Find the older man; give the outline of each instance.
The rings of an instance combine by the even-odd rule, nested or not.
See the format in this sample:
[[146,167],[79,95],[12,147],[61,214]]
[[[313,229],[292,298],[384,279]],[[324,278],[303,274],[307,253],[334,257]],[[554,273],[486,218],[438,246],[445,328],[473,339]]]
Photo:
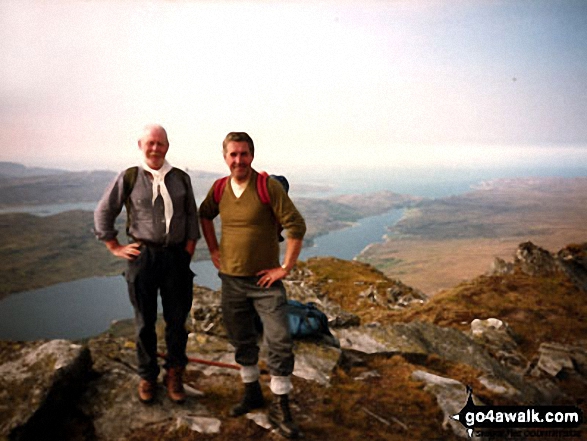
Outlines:
[[[176,403],[184,402],[183,374],[187,361],[186,351],[187,335],[185,323],[192,304],[194,275],[189,266],[197,241],[200,236],[196,204],[189,176],[184,172],[171,166],[165,158],[169,148],[169,141],[165,129],[158,125],[147,125],[138,142],[142,159],[140,165],[121,172],[106,190],[94,213],[95,233],[113,255],[128,260],[128,267],[125,273],[130,299],[135,312],[139,382],[138,392],[141,402],[150,403],[155,399],[158,374],[156,322],[157,318],[157,297],[160,292],[165,324],[165,339],[168,353],[164,366],[166,373],[164,380],[169,398]],[[114,223],[125,205],[128,219],[127,223],[128,245],[119,243]]]
[[[290,377],[294,366],[293,347],[287,324],[286,308],[286,292],[281,281],[295,265],[300,252],[306,228],[304,220],[278,181],[267,178],[266,189],[270,202],[263,202],[259,196],[257,181],[262,178],[251,166],[254,156],[254,144],[249,135],[243,132],[233,132],[228,134],[223,143],[223,154],[230,171],[230,175],[221,194],[215,184],[200,207],[200,219],[203,231],[214,265],[218,268],[222,284],[222,308],[224,323],[231,342],[236,350],[235,359],[241,366],[241,376],[245,386],[244,398],[231,411],[231,416],[238,416],[265,405],[259,381],[257,331],[254,323],[257,316],[261,319],[269,352],[268,364],[271,375],[270,388],[275,397],[269,412],[269,420],[284,435],[292,438],[298,436],[299,431],[291,416],[288,395],[292,388]],[[276,221],[287,230],[286,250],[283,265],[279,260],[279,247]],[[221,218],[222,230],[220,247],[217,242],[213,220],[218,214]]]

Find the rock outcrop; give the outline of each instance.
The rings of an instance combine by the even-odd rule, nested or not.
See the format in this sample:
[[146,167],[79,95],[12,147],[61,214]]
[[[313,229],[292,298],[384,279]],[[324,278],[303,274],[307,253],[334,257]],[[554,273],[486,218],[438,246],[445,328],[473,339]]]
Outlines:
[[533,276],[548,276],[563,272],[579,287],[583,290],[587,292],[587,244],[577,245],[570,245],[564,248],[554,255],[540,247],[530,242],[525,242],[519,245],[515,257],[514,262],[506,262],[502,259],[496,258],[493,264],[492,274],[501,275],[511,274],[517,269],[526,274]]
[[45,433],[51,433],[57,438],[67,436],[68,432],[67,423],[77,413],[76,404],[85,389],[91,375],[91,358],[89,348],[63,340],[54,340],[46,342],[16,343],[2,342],[1,352],[5,361],[0,366],[0,439],[7,437],[11,439],[45,439]]

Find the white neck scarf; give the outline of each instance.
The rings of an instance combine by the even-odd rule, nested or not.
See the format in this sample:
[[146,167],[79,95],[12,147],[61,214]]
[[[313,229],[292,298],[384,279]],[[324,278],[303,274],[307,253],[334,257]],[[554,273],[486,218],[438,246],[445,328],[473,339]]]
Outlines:
[[168,234],[171,219],[173,215],[173,204],[167,188],[164,181],[165,175],[173,168],[166,160],[161,168],[157,170],[151,169],[146,163],[144,159],[141,162],[141,167],[152,175],[153,179],[152,186],[152,203],[154,203],[158,195],[158,187],[164,202],[166,229],[166,234]]

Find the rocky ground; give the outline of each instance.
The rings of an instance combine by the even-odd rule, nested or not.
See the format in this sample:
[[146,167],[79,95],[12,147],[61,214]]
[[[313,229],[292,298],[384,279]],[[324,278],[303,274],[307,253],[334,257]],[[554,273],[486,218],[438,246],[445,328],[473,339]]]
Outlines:
[[[467,400],[467,386],[471,386],[477,405],[573,405],[587,411],[584,399],[587,394],[587,244],[569,246],[554,255],[528,242],[519,246],[513,261],[496,260],[493,272],[462,284],[429,300],[424,294],[386,276],[368,265],[329,258],[311,259],[301,265],[286,283],[291,298],[315,302],[328,314],[330,326],[339,343],[327,339],[297,340],[292,409],[306,440],[407,440],[453,440],[469,438],[464,426],[450,417],[462,410]],[[188,440],[281,439],[268,425],[264,409],[240,418],[228,418],[228,410],[239,398],[242,388],[221,323],[218,293],[195,286],[188,351],[191,360],[185,377],[189,398],[183,406],[169,402],[161,385],[155,404],[147,406],[138,402],[132,323],[116,323],[108,333],[83,342],[51,341],[0,343],[0,439],[127,440]],[[536,431],[517,435],[517,439],[548,438]],[[268,375],[262,362],[263,392],[269,398]],[[220,363],[223,367],[204,365],[202,361]],[[497,431],[491,439],[502,439]]]

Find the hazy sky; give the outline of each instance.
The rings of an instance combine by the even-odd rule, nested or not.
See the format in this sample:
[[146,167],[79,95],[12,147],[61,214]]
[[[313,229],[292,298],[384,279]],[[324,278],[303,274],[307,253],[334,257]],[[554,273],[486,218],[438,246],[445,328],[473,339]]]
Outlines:
[[0,160],[69,168],[120,168],[137,162],[136,137],[145,123],[158,122],[167,127],[171,143],[169,159],[175,166],[224,171],[220,143],[228,131],[247,131],[257,143],[255,163],[259,169],[286,164],[291,168],[354,165],[468,165],[560,160],[587,166],[587,2],[583,0],[435,1],[253,1],[52,1],[0,0]]

